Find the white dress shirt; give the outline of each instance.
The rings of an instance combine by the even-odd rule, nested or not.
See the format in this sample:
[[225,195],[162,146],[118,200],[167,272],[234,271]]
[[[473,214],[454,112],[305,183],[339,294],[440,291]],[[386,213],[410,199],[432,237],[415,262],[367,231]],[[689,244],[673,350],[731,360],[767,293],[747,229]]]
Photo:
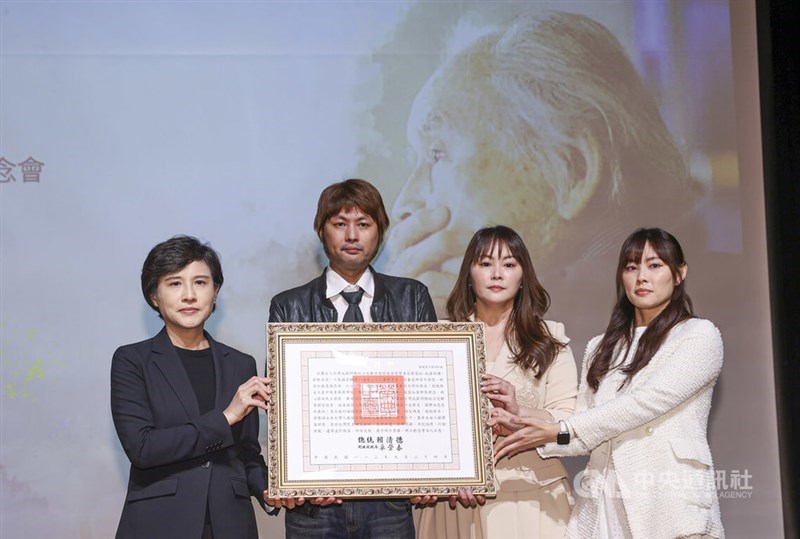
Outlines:
[[355,285],[352,285],[328,266],[326,269],[326,298],[332,302],[337,311],[337,321],[341,322],[349,305],[340,292],[355,292],[360,288],[364,290],[359,306],[363,316],[364,322],[372,322],[370,310],[373,300],[375,289],[374,278],[372,272],[368,269],[364,272]]

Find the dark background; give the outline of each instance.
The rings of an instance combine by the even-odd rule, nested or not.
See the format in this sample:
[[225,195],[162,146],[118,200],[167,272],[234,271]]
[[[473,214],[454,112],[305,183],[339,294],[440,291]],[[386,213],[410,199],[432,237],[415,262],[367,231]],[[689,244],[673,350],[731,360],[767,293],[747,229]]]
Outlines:
[[798,355],[800,348],[800,307],[796,304],[800,296],[800,152],[800,80],[798,34],[800,30],[800,9],[795,1],[766,0],[757,2],[757,26],[758,36],[766,215],[775,369],[785,537],[798,538],[798,489],[800,485],[800,433],[797,419],[800,414],[800,367]]

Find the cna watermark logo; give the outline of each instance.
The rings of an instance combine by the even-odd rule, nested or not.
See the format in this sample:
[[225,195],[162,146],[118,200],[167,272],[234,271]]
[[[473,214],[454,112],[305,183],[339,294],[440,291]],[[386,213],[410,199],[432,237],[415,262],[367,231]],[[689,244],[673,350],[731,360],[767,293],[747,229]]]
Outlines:
[[19,163],[13,163],[4,157],[0,157],[0,184],[31,183],[40,183],[42,170],[45,164],[31,157]]
[[657,489],[665,495],[670,491],[682,496],[695,492],[700,495],[715,490],[719,499],[751,499],[754,489],[752,482],[753,477],[748,469],[718,469],[713,476],[709,473],[698,473],[680,474],[674,471],[654,472],[639,472],[632,477],[628,484],[622,484],[619,476],[612,471],[605,472],[592,470],[584,470],[575,475],[573,482],[573,489],[576,496],[596,498],[602,496],[616,498],[622,498],[625,492],[632,493],[646,489],[650,490]]
[[751,484],[752,476],[748,469],[739,470],[741,469],[725,470],[716,470],[716,487],[719,498],[736,499],[748,499],[752,496],[753,490],[753,485]]

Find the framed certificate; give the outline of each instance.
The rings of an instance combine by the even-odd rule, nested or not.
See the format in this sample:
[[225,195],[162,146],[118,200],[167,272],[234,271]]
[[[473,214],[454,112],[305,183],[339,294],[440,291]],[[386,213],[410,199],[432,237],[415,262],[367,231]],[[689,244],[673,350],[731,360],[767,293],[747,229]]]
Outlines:
[[486,426],[490,404],[480,390],[480,375],[485,369],[483,324],[477,323],[442,323],[312,323],[268,324],[267,375],[273,379],[273,394],[268,416],[269,496],[282,496],[361,498],[456,494],[461,487],[471,488],[475,494],[493,495],[495,491],[492,434]]

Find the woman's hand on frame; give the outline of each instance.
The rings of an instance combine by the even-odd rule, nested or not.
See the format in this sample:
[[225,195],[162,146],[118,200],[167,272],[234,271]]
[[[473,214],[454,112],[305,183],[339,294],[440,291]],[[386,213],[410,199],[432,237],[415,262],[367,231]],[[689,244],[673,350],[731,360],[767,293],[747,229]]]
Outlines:
[[492,402],[495,407],[502,408],[514,415],[519,415],[520,410],[519,405],[516,399],[516,389],[514,384],[496,376],[489,374],[483,374],[482,377],[481,389]]
[[253,376],[239,387],[229,405],[223,412],[230,426],[243,420],[254,408],[260,408],[266,410],[271,398],[271,378]]

